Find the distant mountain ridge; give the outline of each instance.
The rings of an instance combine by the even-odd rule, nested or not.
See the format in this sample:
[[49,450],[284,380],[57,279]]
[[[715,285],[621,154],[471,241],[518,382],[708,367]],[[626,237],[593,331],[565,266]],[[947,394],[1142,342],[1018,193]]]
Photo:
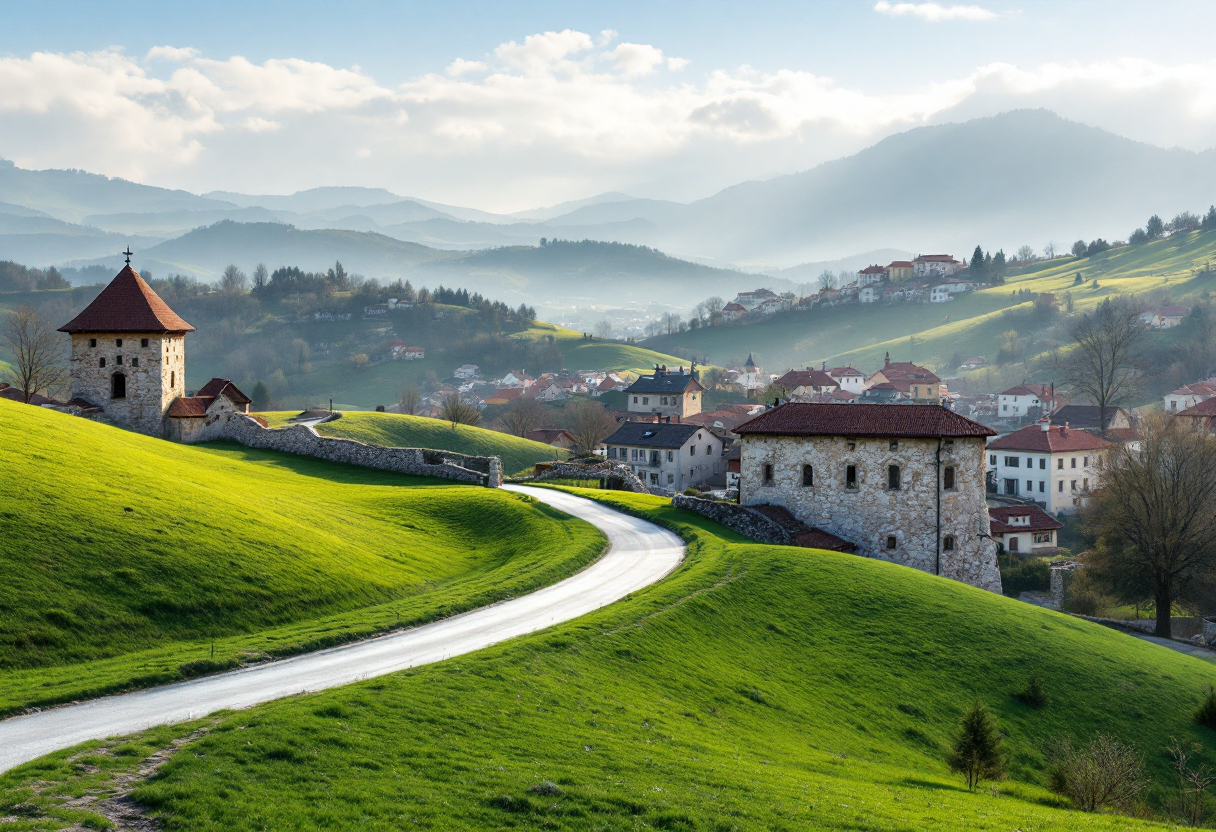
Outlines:
[[541,237],[628,243],[656,247],[677,257],[717,266],[740,266],[770,273],[808,263],[847,262],[859,252],[886,250],[964,254],[977,244],[1010,252],[1022,243],[1038,248],[1051,239],[1061,247],[1078,238],[1121,239],[1153,213],[1169,216],[1182,210],[1201,211],[1216,199],[1216,153],[1162,149],[1064,119],[1046,110],[1021,110],[963,122],[924,127],[893,135],[858,153],[797,173],[739,184],[689,204],[610,193],[506,215],[401,196],[382,188],[322,187],[286,195],[251,195],[217,190],[201,196],[77,171],[27,171],[0,160],[0,216],[29,212],[93,230],[9,221],[0,231],[0,256],[46,264],[113,253],[116,235],[163,241],[220,220],[285,223],[302,230],[365,231],[433,248],[463,250],[537,244]]

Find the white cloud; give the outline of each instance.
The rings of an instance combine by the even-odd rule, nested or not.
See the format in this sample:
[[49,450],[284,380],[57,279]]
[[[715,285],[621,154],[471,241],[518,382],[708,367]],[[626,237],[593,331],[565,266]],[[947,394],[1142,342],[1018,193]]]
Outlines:
[[458,58],[449,64],[447,68],[447,73],[454,77],[468,73],[485,71],[489,68],[486,63],[479,61],[472,61]]
[[649,74],[664,62],[662,51],[654,46],[648,45],[628,43],[622,43],[607,54],[627,76],[636,76]]
[[164,60],[174,62],[184,62],[198,55],[200,51],[192,47],[181,48],[169,46],[158,46],[150,49],[146,56],[146,60]]
[[879,0],[874,6],[874,10],[880,13],[895,16],[913,16],[929,22],[934,22],[955,20],[974,21],[988,20],[997,17],[996,13],[983,7],[972,5],[942,5],[933,2],[921,3],[899,2],[895,3]]
[[597,41],[587,34],[568,30],[536,34],[501,46],[479,59],[458,59],[430,73],[390,86],[360,70],[289,58],[254,63],[242,57],[210,59],[188,48],[157,47],[155,65],[114,51],[0,57],[0,155],[26,167],[74,167],[201,191],[220,188],[281,192],[336,182],[375,185],[430,198],[508,210],[661,180],[662,196],[691,197],[742,179],[801,169],[860,148],[898,130],[1025,107],[1049,107],[1062,115],[1144,141],[1200,149],[1216,145],[1216,60],[1168,66],[1139,59],[1031,66],[997,63],[914,89],[859,89],[807,71],[742,68],[675,77],[667,73],[687,66],[654,45]]

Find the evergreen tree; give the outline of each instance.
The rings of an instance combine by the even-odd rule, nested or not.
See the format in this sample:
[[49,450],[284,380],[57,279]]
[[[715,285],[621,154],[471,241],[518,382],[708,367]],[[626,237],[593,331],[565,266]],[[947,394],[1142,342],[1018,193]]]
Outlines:
[[981,246],[977,245],[970,260],[970,269],[973,279],[981,277],[984,273],[984,253]]
[[271,408],[272,402],[267,385],[259,379],[256,383],[251,392],[252,403],[251,409],[255,411],[265,411]]
[[1200,226],[1203,231],[1207,231],[1216,229],[1216,205],[1209,206],[1209,210],[1202,219]]
[[997,780],[1002,778],[1005,772],[1000,733],[996,722],[982,702],[977,699],[970,710],[963,716],[946,758],[951,770],[964,776],[969,790],[974,790],[979,783],[985,780]]
[[996,285],[1003,284],[1006,271],[1006,257],[1002,249],[995,254],[992,259],[992,264],[989,277],[991,282]]

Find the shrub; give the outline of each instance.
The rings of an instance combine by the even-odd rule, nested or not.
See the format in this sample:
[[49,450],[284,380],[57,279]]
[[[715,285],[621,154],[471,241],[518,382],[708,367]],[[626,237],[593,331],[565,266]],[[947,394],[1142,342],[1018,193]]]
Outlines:
[[1075,750],[1067,737],[1056,741],[1049,754],[1053,766],[1050,777],[1052,790],[1069,798],[1077,808],[1090,812],[1109,807],[1125,809],[1131,806],[1145,785],[1142,760],[1134,748],[1106,734],[1097,733],[1087,748]]
[[694,486],[690,486],[682,492],[685,496],[699,496],[702,492]]
[[952,771],[963,775],[969,790],[974,790],[982,780],[998,780],[1004,777],[1004,760],[1001,748],[1001,739],[997,723],[980,700],[976,700],[970,710],[963,716],[946,758],[947,763]]
[[562,791],[558,785],[551,781],[546,780],[531,787],[531,791],[535,794],[543,796],[556,796],[562,794]]
[[1016,598],[1022,592],[1047,592],[1050,588],[1050,565],[1046,560],[1035,559],[1016,564],[1001,570],[1002,587],[1004,594]]
[[1105,599],[1094,592],[1089,590],[1080,590],[1069,594],[1067,601],[1067,611],[1079,615],[1094,617],[1099,616],[1106,608]]
[[1050,699],[1038,675],[1033,673],[1028,679],[1026,687],[1015,694],[1015,698],[1027,705],[1034,708],[1041,708],[1048,704]]
[[1214,730],[1216,730],[1216,689],[1209,685],[1209,690],[1203,701],[1194,716],[1195,722],[1204,727]]

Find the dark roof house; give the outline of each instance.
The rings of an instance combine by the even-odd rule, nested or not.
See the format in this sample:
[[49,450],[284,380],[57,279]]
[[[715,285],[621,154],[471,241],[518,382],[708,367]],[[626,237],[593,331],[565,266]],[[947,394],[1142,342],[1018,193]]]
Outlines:
[[1068,425],[1073,428],[1084,430],[1100,430],[1104,427],[1130,427],[1130,417],[1125,409],[1112,407],[1107,410],[1105,426],[1100,425],[1100,408],[1095,405],[1073,405],[1069,404],[1060,408],[1051,415],[1051,425]]
[[639,376],[624,392],[628,393],[681,395],[690,389],[697,391],[704,389],[695,378],[681,367],[679,371],[673,372],[659,369],[652,375]]
[[939,405],[880,406],[862,404],[844,404],[790,403],[766,412],[735,428],[735,433],[742,435],[897,437],[928,438],[993,437],[997,432]]
[[656,448],[680,448],[698,431],[705,430],[702,426],[693,424],[641,422],[625,422],[610,436],[603,441],[603,445],[655,447]]

